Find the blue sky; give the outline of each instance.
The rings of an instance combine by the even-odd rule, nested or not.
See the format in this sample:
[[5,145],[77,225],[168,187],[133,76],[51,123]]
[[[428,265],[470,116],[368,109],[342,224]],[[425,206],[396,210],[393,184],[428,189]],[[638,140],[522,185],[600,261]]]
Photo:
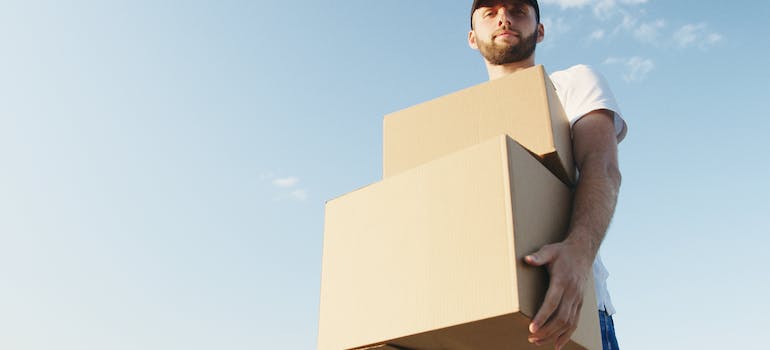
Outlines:
[[[324,201],[380,179],[383,115],[484,81],[487,77],[479,54],[466,46],[469,4],[462,1],[317,2],[205,1],[2,1],[0,8],[0,348],[19,350],[58,349],[312,349],[316,342]],[[616,324],[623,349],[726,348],[761,347],[770,313],[766,247],[770,244],[768,162],[770,120],[763,85],[770,80],[767,45],[769,5],[754,1],[554,0],[541,2],[547,38],[538,48],[537,61],[553,72],[583,62],[603,71],[614,90],[630,129],[620,149],[623,184],[617,213],[601,252],[611,273],[609,284],[617,309]]]

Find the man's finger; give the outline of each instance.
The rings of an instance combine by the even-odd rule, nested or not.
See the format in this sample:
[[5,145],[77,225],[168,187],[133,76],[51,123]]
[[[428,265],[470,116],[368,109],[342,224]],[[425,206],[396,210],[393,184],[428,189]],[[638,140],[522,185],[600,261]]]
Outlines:
[[553,249],[550,249],[550,246],[545,246],[536,252],[526,256],[524,259],[527,263],[533,266],[542,266],[552,261],[555,254]]
[[555,341],[556,350],[559,350],[570,341],[571,336],[575,331],[578,325],[579,316],[582,305],[582,297],[578,295],[574,297],[572,305],[570,308],[570,314],[568,323],[568,327],[560,333]]
[[548,289],[543,303],[530,324],[529,329],[532,334],[537,333],[559,306],[564,292],[563,288],[552,279]]
[[536,333],[531,335],[530,337],[535,339],[539,342],[544,343],[555,342],[559,336],[574,326],[575,319],[574,317],[575,313],[574,311],[575,307],[574,302],[567,301],[564,296],[558,309],[551,318],[547,320],[546,324]]
[[575,331],[577,327],[577,325],[574,326],[563,333],[558,337],[555,343],[555,346],[556,350],[561,350],[570,340],[571,336]]
[[579,309],[582,303],[582,299],[575,295],[565,290],[558,308],[555,312],[537,332],[530,335],[530,337],[539,341],[546,342],[555,341],[559,336],[569,329],[575,326],[577,322]]

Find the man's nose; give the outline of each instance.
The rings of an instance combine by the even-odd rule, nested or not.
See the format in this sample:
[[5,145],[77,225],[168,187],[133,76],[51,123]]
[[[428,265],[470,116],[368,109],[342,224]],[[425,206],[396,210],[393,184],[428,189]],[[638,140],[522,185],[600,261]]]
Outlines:
[[506,25],[510,26],[511,24],[511,19],[509,15],[507,10],[503,8],[501,8],[498,12],[498,26]]

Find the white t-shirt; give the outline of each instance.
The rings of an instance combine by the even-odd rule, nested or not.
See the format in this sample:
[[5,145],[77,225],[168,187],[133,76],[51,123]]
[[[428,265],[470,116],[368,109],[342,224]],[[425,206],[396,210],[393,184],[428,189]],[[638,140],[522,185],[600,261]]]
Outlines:
[[[571,126],[585,115],[595,110],[604,109],[614,112],[614,124],[618,141],[622,141],[627,131],[627,126],[621,115],[617,102],[606,81],[601,75],[590,67],[585,65],[576,65],[565,70],[554,72],[550,76]],[[593,265],[593,270],[597,302],[599,310],[606,310],[610,315],[616,312],[612,304],[606,281],[609,274],[598,253]]]

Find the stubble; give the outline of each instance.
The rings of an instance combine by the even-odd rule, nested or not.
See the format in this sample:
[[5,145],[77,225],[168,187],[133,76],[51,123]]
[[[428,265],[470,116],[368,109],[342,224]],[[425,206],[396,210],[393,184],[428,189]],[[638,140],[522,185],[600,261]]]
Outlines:
[[[493,65],[502,65],[521,61],[530,58],[535,50],[537,42],[537,30],[534,32],[527,36],[522,38],[516,45],[508,45],[500,44],[493,39],[488,42],[478,42],[479,50],[482,56]],[[517,34],[521,35],[518,31]]]

